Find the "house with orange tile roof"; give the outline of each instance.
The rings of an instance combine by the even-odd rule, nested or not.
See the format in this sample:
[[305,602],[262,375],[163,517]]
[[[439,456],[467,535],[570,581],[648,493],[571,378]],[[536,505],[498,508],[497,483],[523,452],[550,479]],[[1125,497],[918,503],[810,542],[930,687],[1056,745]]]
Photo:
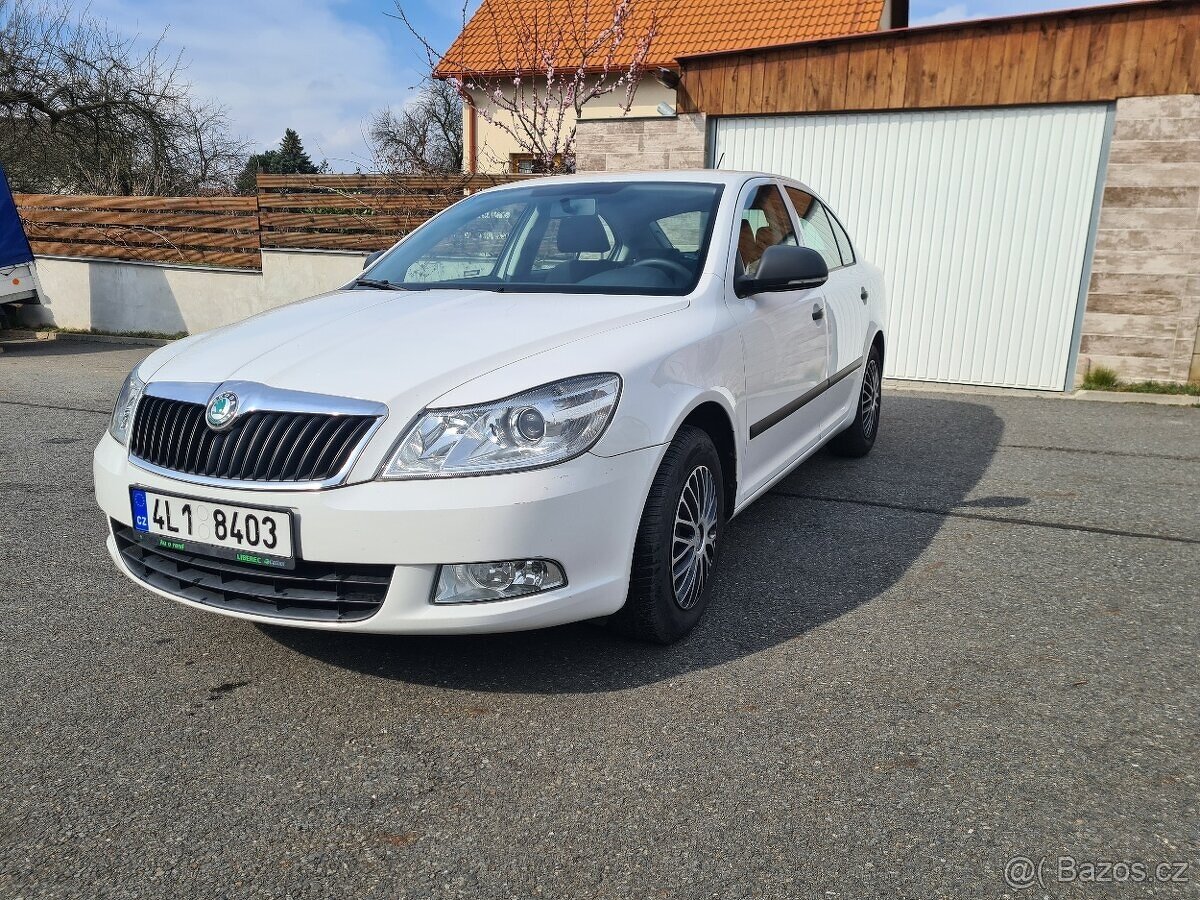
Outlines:
[[[531,171],[537,166],[524,132],[534,126],[543,134],[572,134],[577,120],[674,116],[679,58],[696,54],[773,47],[805,41],[907,26],[908,0],[697,0],[691,3],[661,0],[485,0],[435,68],[434,76],[458,82],[464,96],[464,168],[470,172],[490,173]],[[564,80],[582,71],[588,76],[587,85],[615,82],[616,86],[587,99],[578,118],[573,107],[558,113]],[[624,12],[617,35],[613,33],[614,16]],[[559,92],[551,102],[546,99],[556,85]],[[541,111],[517,115],[514,109],[537,110]],[[565,139],[548,143],[570,148]]]

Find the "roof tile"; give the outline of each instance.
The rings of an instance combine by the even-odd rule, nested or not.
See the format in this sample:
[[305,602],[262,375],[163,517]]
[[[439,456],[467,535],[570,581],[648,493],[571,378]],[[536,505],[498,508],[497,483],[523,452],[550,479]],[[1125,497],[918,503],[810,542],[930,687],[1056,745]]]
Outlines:
[[[648,59],[648,65],[671,65],[680,55],[770,46],[878,30],[885,0],[684,0],[641,0],[633,2],[625,37],[613,54],[613,64],[621,68],[631,62],[638,37],[646,33],[652,21],[658,26]],[[625,0],[557,0],[485,0],[437,67],[437,75],[507,73],[545,69],[539,47],[551,52],[559,68],[575,67],[583,56],[582,48],[593,42],[612,21],[612,10]],[[593,57],[594,64],[603,64],[603,57]]]

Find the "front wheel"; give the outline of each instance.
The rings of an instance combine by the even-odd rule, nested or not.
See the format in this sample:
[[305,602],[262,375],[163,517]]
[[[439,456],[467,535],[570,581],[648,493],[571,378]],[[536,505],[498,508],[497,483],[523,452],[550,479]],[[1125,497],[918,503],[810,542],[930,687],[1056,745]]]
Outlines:
[[882,393],[882,354],[877,346],[873,346],[866,361],[855,419],[848,428],[836,436],[830,443],[830,448],[839,455],[850,457],[863,457],[871,450],[878,434],[880,422]]
[[724,483],[720,456],[707,432],[691,426],[682,427],[670,445],[651,486],[637,534],[627,603],[608,621],[615,630],[641,640],[670,644],[687,634],[700,619],[709,602],[712,575],[724,531],[726,514]]

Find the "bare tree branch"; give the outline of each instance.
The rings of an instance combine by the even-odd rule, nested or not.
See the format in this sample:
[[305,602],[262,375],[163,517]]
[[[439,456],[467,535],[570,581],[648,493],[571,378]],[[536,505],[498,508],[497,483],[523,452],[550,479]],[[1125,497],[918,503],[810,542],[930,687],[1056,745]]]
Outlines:
[[84,15],[75,16],[69,7],[36,0],[0,0],[0,157],[15,188],[26,191],[125,194],[185,194],[230,192],[246,146],[230,136],[224,109],[196,101],[182,75],[181,57],[163,55],[160,41],[143,50],[102,24]]
[[374,167],[380,172],[423,175],[461,172],[463,163],[463,99],[455,86],[443,81],[428,80],[420,86],[416,95],[399,111],[388,109],[378,111],[372,116],[368,138],[374,160]]

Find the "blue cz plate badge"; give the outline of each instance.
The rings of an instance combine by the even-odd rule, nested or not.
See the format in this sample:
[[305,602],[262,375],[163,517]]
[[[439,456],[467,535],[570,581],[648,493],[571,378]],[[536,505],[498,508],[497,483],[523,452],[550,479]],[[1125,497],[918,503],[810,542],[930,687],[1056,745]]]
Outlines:
[[149,516],[147,510],[146,492],[143,490],[135,489],[131,491],[132,501],[133,523],[135,529],[142,532],[149,533]]

